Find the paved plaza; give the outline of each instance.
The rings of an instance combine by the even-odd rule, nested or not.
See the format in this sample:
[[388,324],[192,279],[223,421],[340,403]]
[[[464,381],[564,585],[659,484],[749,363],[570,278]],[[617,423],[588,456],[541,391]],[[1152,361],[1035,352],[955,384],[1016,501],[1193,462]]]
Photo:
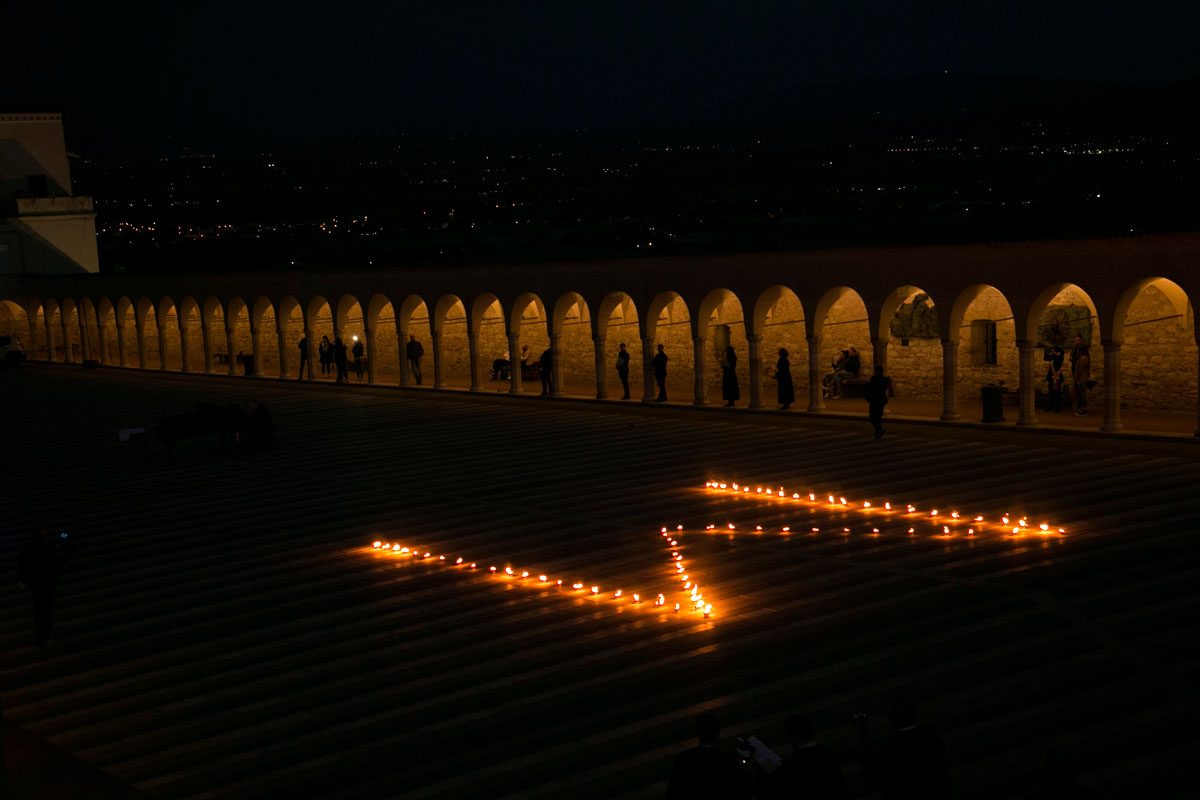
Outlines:
[[[28,597],[10,589],[0,622],[4,660],[0,670],[12,779],[24,791],[45,780],[81,798],[117,793],[115,783],[147,797],[661,798],[674,755],[692,744],[693,720],[704,710],[724,720],[723,744],[748,735],[782,746],[784,717],[803,709],[840,759],[853,797],[873,796],[860,768],[852,715],[865,712],[880,739],[887,702],[907,696],[948,745],[956,798],[1017,798],[1037,785],[1042,751],[1060,746],[1102,797],[1186,797],[1197,747],[1200,452],[1192,440],[1117,439],[1048,432],[895,423],[878,443],[864,419],[723,413],[713,410],[286,382],[32,364],[0,373],[6,473],[0,556],[11,564],[34,519],[71,533],[81,544],[62,576],[54,644],[34,648]],[[120,443],[116,432],[206,403],[246,402],[265,401],[279,429],[273,451],[242,454],[212,438],[185,439],[170,458],[160,443]],[[661,528],[679,526],[677,550],[714,609],[710,618],[687,609]],[[706,491],[711,480],[786,490],[785,498]],[[370,548],[376,539],[431,553],[421,560]],[[1005,514],[1034,528],[1015,536],[997,521]]]

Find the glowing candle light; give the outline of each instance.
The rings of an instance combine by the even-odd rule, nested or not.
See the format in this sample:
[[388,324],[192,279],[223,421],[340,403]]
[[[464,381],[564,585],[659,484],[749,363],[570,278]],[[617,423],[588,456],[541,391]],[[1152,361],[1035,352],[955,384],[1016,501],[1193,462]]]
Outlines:
[[819,527],[812,527],[810,532],[817,533],[820,531]]
[[477,565],[475,562],[471,562],[469,566],[470,569],[475,569]]
[[731,523],[728,524],[728,529],[731,530],[735,530],[735,525]]
[[1039,529],[1043,531],[1047,531],[1049,528],[1048,524],[1044,523],[1039,524]]
[[503,570],[506,574],[511,576],[513,574],[513,570],[511,567],[507,567]]
[[1019,533],[1020,529],[1019,527],[1013,527],[1011,532],[1015,535]]
[[761,525],[757,525],[755,529],[757,532],[761,532],[763,529]]
[[939,514],[937,509],[933,509],[930,513],[930,517],[935,517]]
[[1024,527],[1028,527],[1027,522],[1027,520],[1022,518],[1018,520],[1018,526],[1024,528]]
[[423,554],[422,558],[429,558],[431,554],[430,552],[427,552]]
[[556,582],[557,587],[558,586],[562,586],[563,585],[563,581],[562,579],[558,579]]
[[458,557],[455,562],[456,565],[462,564],[464,559],[462,557]]
[[684,584],[684,588],[686,589],[690,588],[691,584],[691,582],[689,581],[685,581]]
[[[740,486],[736,483],[732,483],[732,487],[734,490],[738,490]],[[724,484],[722,484],[722,488],[724,488]]]
[[783,489],[781,488],[778,492],[778,496],[781,497],[785,496],[783,495],[785,494]]
[[750,490],[749,487],[743,487],[743,493],[749,493]]
[[407,547],[403,547],[401,550],[402,555],[403,554],[408,554],[412,551]]
[[529,572],[527,571],[523,571],[520,576],[523,580],[524,579],[528,578],[529,574]]
[[863,504],[863,508],[865,509],[869,509],[871,507],[871,503],[869,501],[865,501]]
[[667,528],[662,526],[661,531],[664,534],[668,533],[667,532]]
[[595,595],[599,593],[599,587],[594,585],[591,588],[591,592],[594,596]]
[[958,512],[956,511],[952,511],[950,516],[952,517],[950,518],[957,520],[960,516]]
[[761,494],[763,493],[763,491],[762,487],[757,487],[756,492],[756,493]]
[[677,602],[674,606],[674,610],[675,612],[679,612],[680,608],[680,606]]
[[640,603],[640,595],[636,592],[633,596],[634,603]]
[[676,530],[679,531],[683,531],[685,527],[681,524],[680,524],[676,526]]
[[872,530],[873,534],[878,535],[880,532],[878,528],[872,528]]
[[947,526],[943,526],[943,532],[944,534],[949,535],[951,529]]
[[1057,532],[1061,533],[1065,533],[1065,529],[1063,528],[1059,528],[1058,527]]
[[907,506],[907,511],[911,513],[916,511],[916,507],[914,505],[910,504],[908,505]]
[[983,516],[976,516],[974,519],[975,522],[983,522],[984,520]]
[[376,541],[373,543],[373,547],[377,549],[381,547],[382,545],[381,541]]
[[443,555],[439,555],[439,561],[444,562],[445,560],[445,556]]
[[494,566],[490,566],[489,569],[490,572],[496,572],[497,568]]
[[833,495],[829,495],[828,498],[828,503],[832,505],[833,504],[835,503],[835,499]]
[[844,527],[843,530],[844,533],[850,533],[850,529],[848,527]]
[[915,531],[913,530],[915,529],[910,527],[907,532],[909,535],[913,535]]
[[815,494],[813,493],[809,493],[808,498],[811,501],[815,501]]
[[969,536],[973,536],[974,534],[974,529],[972,528],[968,528],[967,535]]
[[709,524],[708,526],[707,524],[706,530],[712,530],[716,527],[715,526],[714,524]]
[[891,506],[890,502],[885,502],[884,506],[886,511],[887,510],[891,510]]
[[706,604],[704,610],[704,617],[710,617],[712,610],[712,604]]
[[800,499],[800,495],[798,493],[794,493],[791,498],[797,500]]
[[781,531],[785,533],[790,532],[790,526],[784,526]]
[[621,589],[618,589],[614,594],[614,598],[619,598],[623,595],[621,594],[623,593]]
[[574,584],[573,584],[572,588],[576,590],[580,590],[584,588],[582,583],[576,583]]
[[840,505],[844,506],[848,505],[847,499],[844,497],[840,497],[839,499]]
[[[720,486],[721,489],[725,489],[727,488],[727,484],[725,483],[721,483]],[[736,488],[736,487],[737,486],[733,487]]]
[[400,549],[400,545],[394,545],[392,549],[394,552],[398,552]]
[[1008,516],[1002,516],[1002,521],[1005,525],[1009,524],[1009,520]]

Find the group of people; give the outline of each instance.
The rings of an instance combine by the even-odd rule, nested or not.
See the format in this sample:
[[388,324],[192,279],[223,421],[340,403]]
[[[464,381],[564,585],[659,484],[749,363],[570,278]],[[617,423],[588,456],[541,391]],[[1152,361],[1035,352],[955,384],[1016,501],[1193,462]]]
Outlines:
[[[783,721],[788,742],[783,753],[760,752],[758,740],[738,740],[737,756],[720,748],[721,723],[715,715],[705,712],[695,722],[698,746],[680,753],[674,761],[666,792],[667,800],[694,800],[706,798],[780,800],[799,797],[808,800],[839,800],[847,796],[847,786],[838,757],[831,749],[817,741],[810,717],[798,712]],[[949,761],[945,744],[937,734],[918,723],[915,706],[899,699],[888,708],[889,740],[884,744],[874,741],[863,713],[853,719],[859,735],[861,772],[884,800],[944,800],[951,796]],[[1029,796],[1029,800],[1048,798],[1083,800],[1097,796],[1072,778],[1060,753],[1052,750],[1046,756],[1046,773],[1040,785]]]
[[[551,348],[546,348],[537,361],[541,385],[541,395],[547,396],[553,392],[553,352]],[[492,366],[491,375],[491,380],[509,380],[511,376],[512,363],[510,353],[506,351],[503,358],[495,359]],[[522,345],[519,368],[523,370],[529,366],[529,350],[528,345]]]
[[[1063,397],[1065,392],[1074,408],[1074,416],[1087,416],[1088,392],[1096,385],[1091,376],[1089,347],[1083,342],[1082,337],[1077,335],[1069,359],[1062,348],[1056,345],[1049,347],[1044,354],[1044,361],[1048,363],[1046,379],[1048,383],[1047,412],[1059,412],[1063,410]],[[1064,364],[1069,365],[1069,373],[1064,374]]]
[[[327,335],[323,335],[317,352],[321,375],[334,374],[336,383],[349,382],[349,369],[351,356],[358,381],[363,380],[366,357],[364,344],[357,335],[352,337],[353,345],[348,349],[340,337],[335,337],[332,342]],[[406,357],[416,384],[421,384],[422,380],[420,361],[424,354],[424,348],[414,335],[410,335],[410,340],[406,346]],[[298,341],[299,359],[299,372],[297,380],[301,380],[305,377],[309,359],[309,344],[306,336]]]

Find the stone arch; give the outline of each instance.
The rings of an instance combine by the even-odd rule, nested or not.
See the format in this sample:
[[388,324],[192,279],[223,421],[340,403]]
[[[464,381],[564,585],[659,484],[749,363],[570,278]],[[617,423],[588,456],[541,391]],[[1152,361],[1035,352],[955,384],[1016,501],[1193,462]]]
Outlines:
[[[1007,389],[1017,389],[1019,385],[1019,358],[1016,343],[1016,322],[1012,307],[1006,296],[995,287],[987,284],[975,284],[963,290],[955,300],[951,310],[949,330],[943,332],[943,339],[957,345],[955,352],[957,379],[955,389],[955,396],[979,404],[980,386],[1002,383]],[[994,323],[994,330],[989,326],[980,326],[976,323]],[[994,340],[990,338],[994,331]]]
[[[814,335],[819,338],[819,350],[816,356],[817,372],[823,376],[834,373],[832,367],[842,355],[842,351],[853,348],[859,359],[858,378],[865,379],[871,374],[875,357],[871,346],[873,326],[868,307],[861,295],[849,286],[838,286],[827,291],[815,306],[812,323]],[[862,400],[847,401],[857,411]]]
[[775,377],[781,348],[787,351],[796,398],[801,399],[807,396],[808,375],[807,362],[807,337],[805,313],[802,303],[794,291],[785,286],[778,285],[766,288],[756,300],[751,321],[751,333],[760,337],[761,379],[764,394],[763,403],[768,404],[777,398],[778,384]]
[[275,306],[267,296],[260,296],[255,300],[250,317],[254,339],[255,371],[257,376],[272,377],[284,375],[283,355]]
[[114,305],[107,297],[101,297],[96,308],[101,353],[100,359],[103,364],[110,365],[119,363],[118,339],[116,329],[116,317]]
[[135,342],[138,354],[136,364],[145,369],[163,369],[159,346],[158,315],[155,303],[145,296],[138,298],[135,304]]
[[558,361],[557,366],[559,392],[571,394],[589,395],[595,382],[596,374],[595,350],[592,338],[592,323],[589,306],[583,296],[577,292],[569,291],[556,301],[550,324],[551,331],[557,338]]
[[[434,387],[452,386],[456,388],[468,388],[475,382],[471,375],[470,335],[473,335],[474,328],[466,303],[454,294],[447,294],[439,298],[430,321],[431,339],[435,346],[431,348],[434,361]],[[406,299],[402,307],[402,321],[407,308],[412,316],[417,314],[421,302],[419,298],[411,297]]]
[[100,361],[100,347],[99,324],[95,305],[90,297],[82,297],[79,304],[80,321],[82,336],[83,350],[85,357],[94,360]]
[[[550,347],[549,334],[550,323],[544,303],[538,295],[528,292],[519,294],[509,310],[508,333],[519,341],[519,355],[515,356],[527,364],[538,363],[543,353]],[[523,391],[536,393],[542,391],[540,382],[523,382]]]
[[27,297],[24,307],[30,328],[30,340],[27,344],[25,351],[28,357],[38,360],[44,360],[48,359],[47,352],[46,334],[44,321],[45,317],[45,309],[41,300],[36,296]]
[[182,344],[177,307],[175,301],[170,296],[164,296],[156,306],[157,322],[160,327],[155,331],[160,335],[162,343],[159,348],[165,347],[165,358],[161,359],[161,369],[182,370]]
[[880,309],[874,353],[883,355],[886,372],[897,395],[906,398],[938,399],[942,394],[942,325],[939,315],[944,309],[936,305],[932,297],[919,286],[903,285],[894,289],[885,299]]
[[63,337],[64,356],[63,360],[67,363],[77,363],[83,360],[79,323],[80,319],[77,305],[73,298],[67,297],[62,300],[60,311],[60,330]]
[[336,370],[331,360],[322,365],[320,359],[320,347],[327,340],[330,348],[336,338],[334,312],[330,304],[323,296],[314,295],[309,302],[305,316],[308,326],[311,357],[315,361],[313,375],[314,379],[336,380]]
[[400,384],[400,360],[403,356],[396,308],[388,297],[377,292],[369,299],[365,311],[364,326],[368,333],[367,355],[370,373],[376,383]]
[[[280,376],[284,378],[292,377],[292,371],[296,373],[295,377],[307,377],[312,362],[305,363],[304,375],[300,375],[300,343],[305,337],[305,320],[303,308],[297,298],[292,295],[285,295],[279,301],[276,313],[278,346],[280,357]],[[314,344],[309,340],[307,352],[310,356],[314,351]]]
[[[1119,345],[1120,375],[1120,396],[1122,404],[1132,409],[1160,411],[1194,411],[1197,407],[1197,343],[1190,297],[1177,283],[1165,278],[1147,278],[1138,281],[1126,289],[1116,304],[1109,340]],[[1091,356],[1094,380],[1096,362],[1102,360],[1093,346]]]
[[[515,357],[509,353],[509,343],[507,337],[507,326],[501,302],[495,294],[485,293],[476,297],[472,304],[471,313],[471,329],[475,334],[478,357],[478,366],[481,376],[485,376],[495,361],[506,356],[511,360]],[[514,356],[519,360],[519,352]]]
[[122,296],[117,299],[114,318],[117,331],[118,349],[118,362],[120,366],[139,366],[139,361],[137,351],[136,321],[136,314],[133,302],[127,296]]
[[624,342],[630,359],[628,376],[631,398],[643,398],[645,391],[640,319],[636,305],[630,296],[623,292],[613,292],[604,297],[599,306],[599,311],[595,319],[596,335],[605,339],[605,350],[602,361],[598,395],[603,398],[610,396],[621,397],[622,388],[615,367],[620,345]]
[[643,348],[645,391],[650,392],[654,386],[650,360],[655,355],[657,345],[661,343],[668,358],[667,388],[668,397],[677,400],[692,400],[695,392],[694,345],[692,338],[692,325],[691,312],[683,298],[676,292],[668,290],[659,294],[648,304],[646,316],[642,321],[645,342],[648,346]]
[[[253,361],[254,345],[251,329],[250,310],[242,297],[235,296],[229,300],[225,321],[230,374],[242,374],[244,363]],[[248,372],[254,372],[252,368]]]
[[[348,379],[358,379],[357,371],[353,352],[355,345],[366,336],[364,315],[362,306],[355,296],[348,294],[342,296],[338,302],[335,323],[335,336],[341,339],[347,352],[348,366],[349,370]],[[366,380],[365,372],[362,379]]]
[[736,359],[735,370],[739,392],[739,402],[745,406],[749,393],[749,380],[750,362],[744,309],[740,299],[733,291],[721,287],[710,291],[699,304],[695,322],[694,334],[702,339],[705,348],[702,355],[703,363],[696,365],[705,378],[707,392],[701,392],[709,397],[722,397],[723,371],[720,365],[725,356],[727,347],[733,347]]
[[46,349],[48,361],[61,361],[63,357],[63,349],[61,323],[61,309],[56,299],[52,297],[45,300],[43,326],[46,333]]
[[14,337],[20,342],[22,350],[28,358],[32,358],[33,338],[33,331],[36,326],[31,325],[29,316],[26,310],[17,303],[10,300],[0,300],[0,336],[9,337]]
[[204,339],[201,321],[202,316],[200,307],[195,298],[189,295],[182,298],[179,303],[178,312],[180,317],[181,339],[181,354],[186,353],[186,358],[181,363],[181,367],[190,372],[203,372],[205,364]]

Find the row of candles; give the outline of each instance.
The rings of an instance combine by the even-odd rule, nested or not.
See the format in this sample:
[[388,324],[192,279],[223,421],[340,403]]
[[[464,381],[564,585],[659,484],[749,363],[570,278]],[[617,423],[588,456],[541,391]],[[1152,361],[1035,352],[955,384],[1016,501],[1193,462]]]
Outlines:
[[[643,604],[643,592],[627,592],[622,588],[602,590],[600,585],[578,580],[569,581],[533,571],[506,566],[489,565],[484,572],[490,575],[512,580],[531,587],[565,589],[577,594],[619,601],[626,601],[639,606]],[[671,555],[672,577],[680,583],[680,592],[686,596],[686,600],[674,604],[673,611],[678,613],[686,609],[702,615],[707,618],[713,615],[713,605],[705,600],[698,583],[688,572],[677,541],[665,526],[659,530]],[[479,563],[460,557],[447,556],[377,539],[372,545],[373,550],[419,561],[425,561],[469,571],[479,570]],[[665,609],[668,599],[662,592],[653,597],[652,607]],[[676,533],[683,531],[683,526],[677,526]]]
[[[811,492],[789,492],[782,487],[774,488],[754,487],[734,482],[706,481],[705,490],[743,496],[803,503],[824,508],[858,512],[864,514],[878,513],[904,516],[910,519],[922,518],[935,526],[940,526],[943,535],[951,535],[953,526],[962,523],[968,525],[967,536],[973,536],[977,529],[982,530],[988,523],[983,515],[963,514],[956,510],[943,511],[935,507],[923,512],[913,503],[851,501],[840,495]],[[1026,517],[1003,514],[993,525],[1016,537],[1029,532],[1046,535],[1067,533],[1065,528],[1052,526],[1046,522],[1031,525]],[[715,530],[717,526],[709,523],[707,530]],[[736,530],[736,525],[728,524],[728,530]],[[907,532],[912,535],[916,528],[910,527]],[[790,527],[784,526],[782,532],[790,532]],[[871,533],[878,534],[879,528],[873,528]],[[813,527],[812,532],[819,532],[819,528]],[[847,534],[850,528],[842,528]],[[756,530],[761,531],[763,527],[757,526]]]

